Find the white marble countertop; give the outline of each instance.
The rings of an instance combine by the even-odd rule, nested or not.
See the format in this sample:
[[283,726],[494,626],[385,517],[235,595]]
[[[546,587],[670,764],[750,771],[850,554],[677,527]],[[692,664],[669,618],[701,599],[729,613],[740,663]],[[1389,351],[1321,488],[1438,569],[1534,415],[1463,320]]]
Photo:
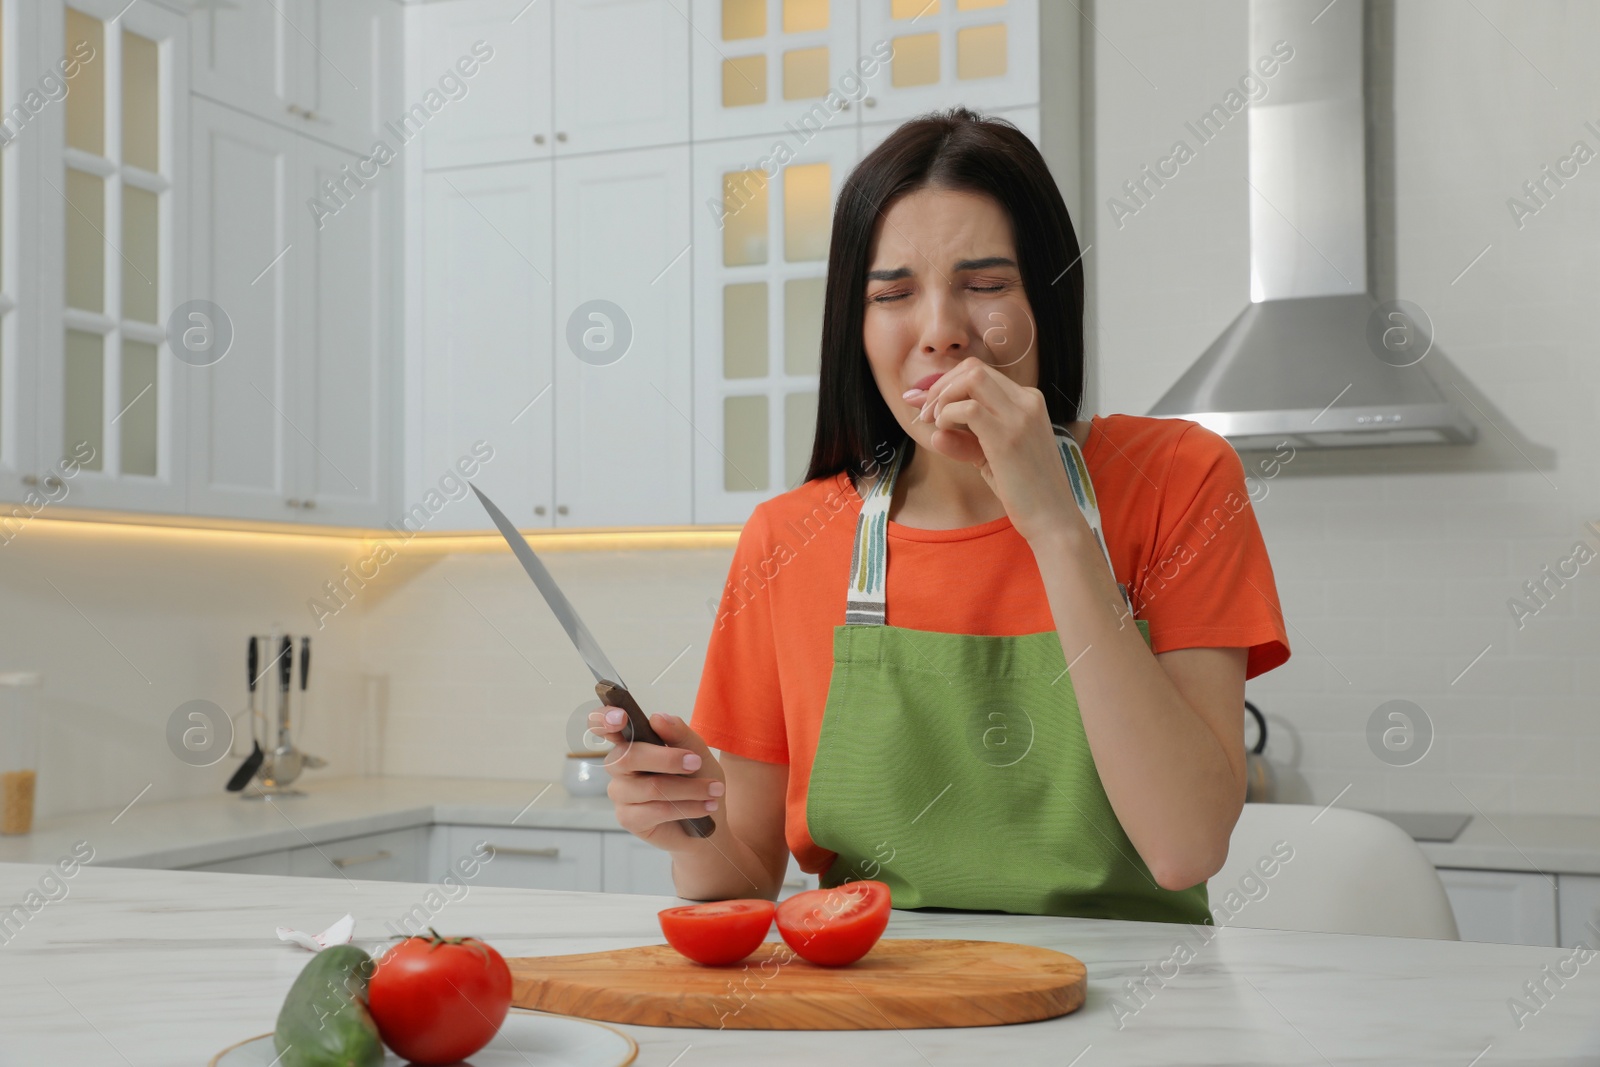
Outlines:
[[277,797],[270,803],[226,793],[167,802],[136,801],[124,811],[93,811],[37,820],[30,835],[0,838],[0,862],[54,863],[80,840],[94,846],[96,866],[178,868],[382,831],[439,823],[621,831],[609,797],[570,797],[560,784],[537,781],[416,777],[362,777],[320,778],[309,776],[296,784],[306,795]]
[[[1519,1026],[1507,1002],[1571,955],[1565,950],[1427,940],[1228,929],[1048,917],[896,911],[885,936],[967,938],[1028,943],[1068,952],[1087,964],[1090,990],[1083,1009],[1055,1020],[1006,1027],[862,1032],[761,1032],[622,1027],[640,1043],[639,1067],[846,1063],[893,1067],[990,1063],[1008,1066],[1199,1065],[1468,1064],[1571,1065],[1600,1063],[1600,972],[1600,957],[1590,962]],[[275,924],[318,930],[347,912],[355,914],[357,941],[382,938],[385,922],[415,906],[426,888],[416,884],[88,867],[64,880],[65,893],[6,930],[0,961],[0,1065],[200,1065],[234,1041],[270,1030],[283,997],[309,955],[274,938]],[[435,916],[442,933],[480,935],[508,956],[576,953],[661,942],[654,912],[675,898],[473,887]],[[23,900],[47,873],[40,865],[0,864],[0,905]],[[1128,995],[1126,982],[1157,972],[1142,1003]],[[1164,967],[1180,939],[1195,947],[1190,962]]]
[[[97,865],[179,868],[358,835],[433,823],[517,826],[621,832],[607,797],[570,797],[558,782],[416,777],[320,777],[312,773],[296,784],[306,796],[280,798],[271,805],[226,794],[164,802],[137,801],[125,811],[94,811],[39,820],[30,836],[0,838],[0,862],[53,862],[81,839],[94,843]],[[1438,867],[1600,875],[1600,817],[1557,815],[1475,815],[1454,843],[1420,843],[1424,853]]]

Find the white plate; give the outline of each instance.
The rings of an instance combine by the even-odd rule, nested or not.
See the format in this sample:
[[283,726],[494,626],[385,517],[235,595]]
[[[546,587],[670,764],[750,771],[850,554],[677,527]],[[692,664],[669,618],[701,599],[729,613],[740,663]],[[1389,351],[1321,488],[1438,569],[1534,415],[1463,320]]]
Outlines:
[[[464,1063],[474,1067],[622,1067],[633,1062],[639,1049],[631,1037],[608,1026],[588,1020],[512,1008],[492,1042]],[[210,1067],[270,1067],[277,1056],[270,1032],[226,1048],[210,1061]],[[383,1067],[401,1067],[406,1062],[386,1048]]]

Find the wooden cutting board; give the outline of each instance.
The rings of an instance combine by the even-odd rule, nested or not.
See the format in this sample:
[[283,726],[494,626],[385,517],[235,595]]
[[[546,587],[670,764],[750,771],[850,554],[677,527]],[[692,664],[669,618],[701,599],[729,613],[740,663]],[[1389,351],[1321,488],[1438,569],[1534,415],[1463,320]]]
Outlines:
[[597,953],[509,959],[515,1006],[596,1020],[653,1026],[719,1029],[846,1030],[988,1026],[1040,1020],[1067,1014],[1083,1005],[1086,983],[1086,967],[1071,955],[1033,946],[989,941],[884,939],[857,963],[841,968],[818,967],[797,958],[782,941],[769,941],[740,964],[713,968],[693,963],[665,944]]

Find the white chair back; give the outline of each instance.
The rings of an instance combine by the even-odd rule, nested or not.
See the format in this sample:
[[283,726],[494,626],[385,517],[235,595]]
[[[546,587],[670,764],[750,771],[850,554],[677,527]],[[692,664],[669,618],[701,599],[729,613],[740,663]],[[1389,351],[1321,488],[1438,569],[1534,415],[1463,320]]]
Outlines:
[[1231,836],[1228,858],[1222,869],[1207,882],[1213,921],[1219,926],[1452,939],[1460,939],[1453,912],[1437,872],[1414,841],[1394,823],[1366,812],[1298,804],[1246,804]]

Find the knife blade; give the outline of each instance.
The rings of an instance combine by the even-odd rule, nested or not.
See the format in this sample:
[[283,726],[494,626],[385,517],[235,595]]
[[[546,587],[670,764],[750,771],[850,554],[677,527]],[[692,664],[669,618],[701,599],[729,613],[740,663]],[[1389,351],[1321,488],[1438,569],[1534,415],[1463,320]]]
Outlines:
[[[470,486],[514,554],[536,586],[567,633],[596,680],[595,692],[604,704],[622,709],[627,716],[622,733],[625,741],[661,745],[665,744],[649,724],[647,717],[568,599],[520,532],[503,512],[482,491],[469,482]],[[693,837],[706,838],[714,832],[716,822],[709,815],[679,820],[685,832]]]

